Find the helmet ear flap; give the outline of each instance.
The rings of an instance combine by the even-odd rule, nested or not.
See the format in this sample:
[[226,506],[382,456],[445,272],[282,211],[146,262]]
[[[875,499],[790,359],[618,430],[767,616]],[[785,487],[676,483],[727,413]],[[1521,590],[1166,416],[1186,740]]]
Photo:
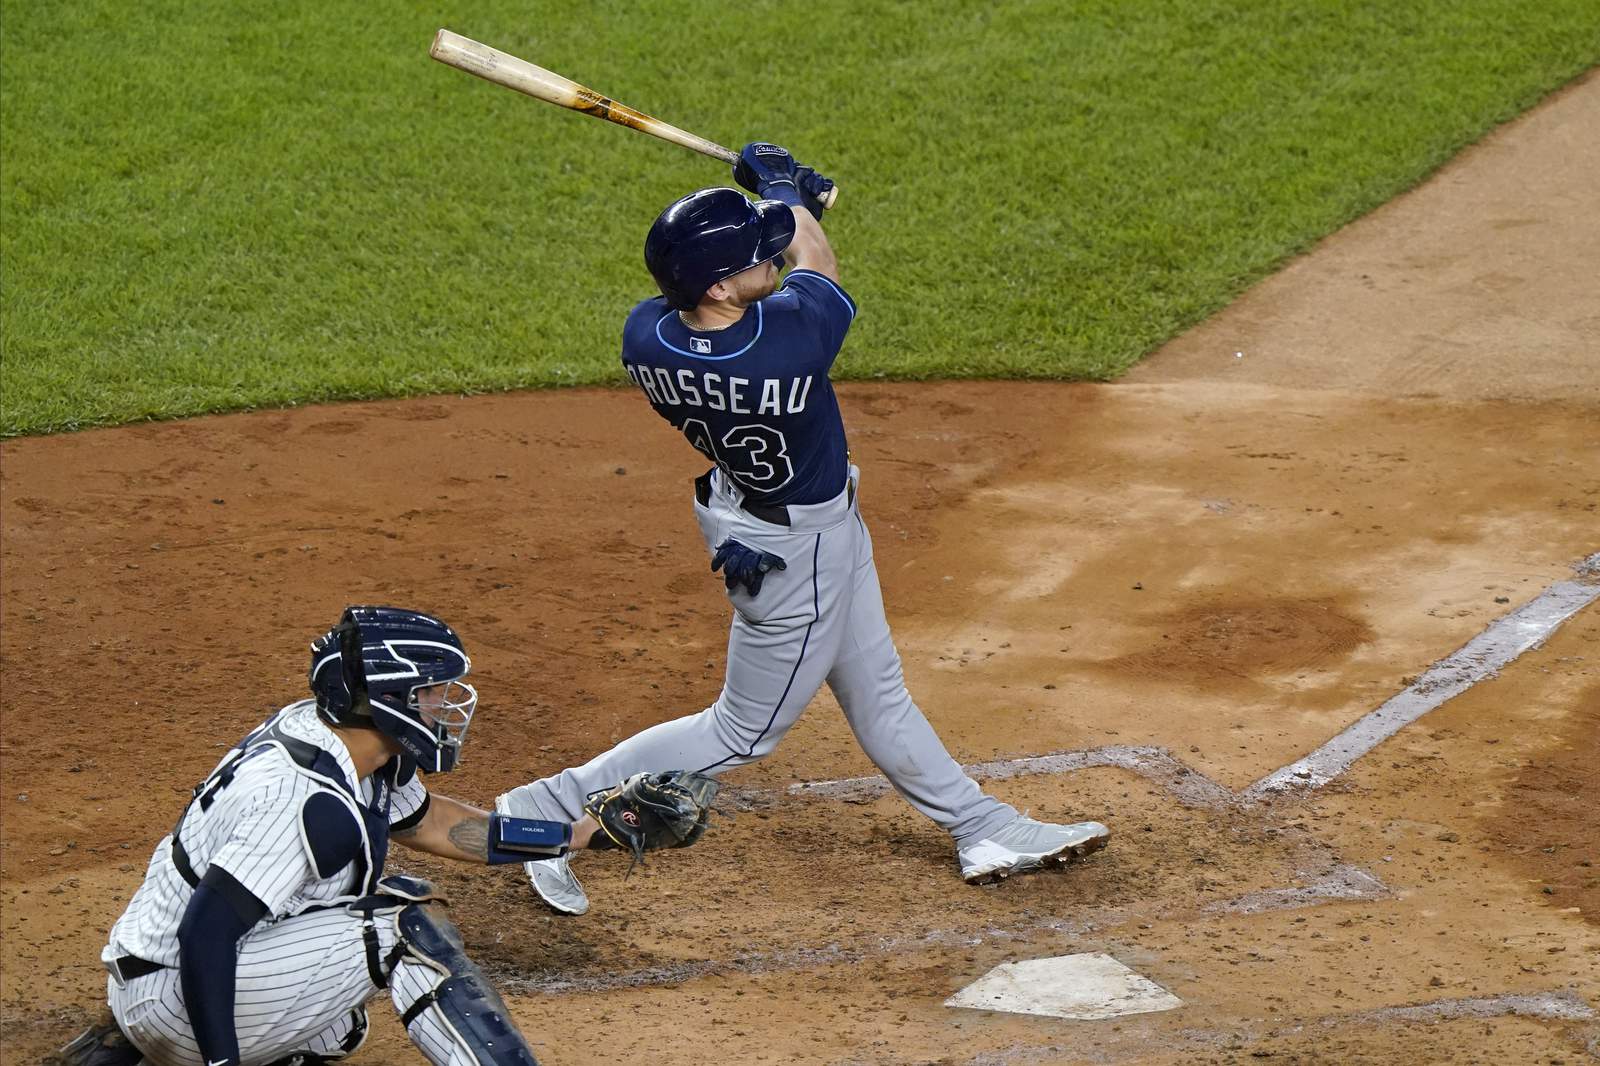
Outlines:
[[339,643],[342,671],[346,688],[350,695],[352,712],[364,716],[370,716],[370,710],[362,648],[361,630],[352,610],[346,609],[339,623],[333,631]]

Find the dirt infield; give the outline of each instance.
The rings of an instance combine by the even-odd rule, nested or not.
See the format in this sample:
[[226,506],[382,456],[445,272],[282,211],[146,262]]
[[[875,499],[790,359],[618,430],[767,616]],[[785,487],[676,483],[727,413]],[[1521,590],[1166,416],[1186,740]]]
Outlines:
[[[1599,79],[1589,78],[1471,151],[1427,185],[1348,229],[1114,386],[992,384],[852,385],[841,390],[890,611],[912,690],[958,759],[982,766],[993,792],[1044,817],[1098,817],[1113,827],[1112,846],[1075,868],[979,891],[960,883],[944,836],[879,786],[831,701],[821,697],[771,759],[729,775],[728,817],[695,851],[662,856],[628,878],[614,855],[583,858],[591,914],[561,921],[536,908],[516,875],[403,860],[447,885],[470,949],[498,979],[543,1062],[568,1065],[646,1060],[821,1063],[1577,1062],[1600,1049],[1600,605],[1581,608],[1536,646],[1377,746],[1330,782],[1250,805],[1239,794],[1406,690],[1425,693],[1433,665],[1551,586],[1599,581],[1572,568],[1600,550],[1600,204]],[[103,1003],[97,950],[191,786],[250,725],[303,691],[305,644],[351,601],[426,606],[459,625],[473,653],[485,706],[450,792],[478,802],[711,700],[721,680],[727,609],[704,563],[686,496],[696,465],[632,392],[587,391],[314,407],[7,442],[0,472],[4,737],[0,745],[0,1021],[6,1061],[31,1062]],[[945,999],[1001,962],[1080,952],[1107,952],[1184,1000],[1176,1011],[1085,1022],[946,1008]],[[381,1002],[359,1063],[418,1061]]]

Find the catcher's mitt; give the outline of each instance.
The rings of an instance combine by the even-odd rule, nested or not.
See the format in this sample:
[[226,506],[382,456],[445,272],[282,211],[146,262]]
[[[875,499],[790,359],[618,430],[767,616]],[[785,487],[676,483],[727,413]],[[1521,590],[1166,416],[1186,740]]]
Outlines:
[[645,851],[690,846],[702,836],[708,826],[710,807],[720,786],[716,780],[706,775],[682,770],[653,773],[638,773],[615,787],[590,794],[584,809],[600,826],[589,844],[590,848],[623,848],[631,851],[635,863],[643,862]]

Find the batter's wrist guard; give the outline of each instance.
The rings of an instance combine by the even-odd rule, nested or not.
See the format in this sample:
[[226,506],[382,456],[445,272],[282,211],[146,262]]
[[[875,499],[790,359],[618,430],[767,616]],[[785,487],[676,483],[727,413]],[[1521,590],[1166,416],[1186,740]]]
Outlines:
[[569,823],[512,817],[495,812],[489,815],[489,833],[487,845],[487,864],[494,865],[525,862],[556,857],[565,853],[570,843],[572,827]]
[[804,199],[797,186],[792,180],[786,178],[778,181],[762,184],[759,189],[758,194],[762,199],[776,200],[792,207],[804,207]]

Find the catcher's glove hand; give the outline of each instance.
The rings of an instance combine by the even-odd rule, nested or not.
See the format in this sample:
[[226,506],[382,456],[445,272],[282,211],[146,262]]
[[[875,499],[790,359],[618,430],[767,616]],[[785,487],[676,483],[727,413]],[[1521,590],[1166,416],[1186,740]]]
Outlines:
[[719,788],[718,782],[707,775],[682,770],[655,773],[641,772],[612,788],[589,794],[584,810],[600,825],[590,842],[590,848],[624,848],[631,851],[635,863],[643,862],[645,851],[690,846],[702,836],[709,823],[710,808]]

